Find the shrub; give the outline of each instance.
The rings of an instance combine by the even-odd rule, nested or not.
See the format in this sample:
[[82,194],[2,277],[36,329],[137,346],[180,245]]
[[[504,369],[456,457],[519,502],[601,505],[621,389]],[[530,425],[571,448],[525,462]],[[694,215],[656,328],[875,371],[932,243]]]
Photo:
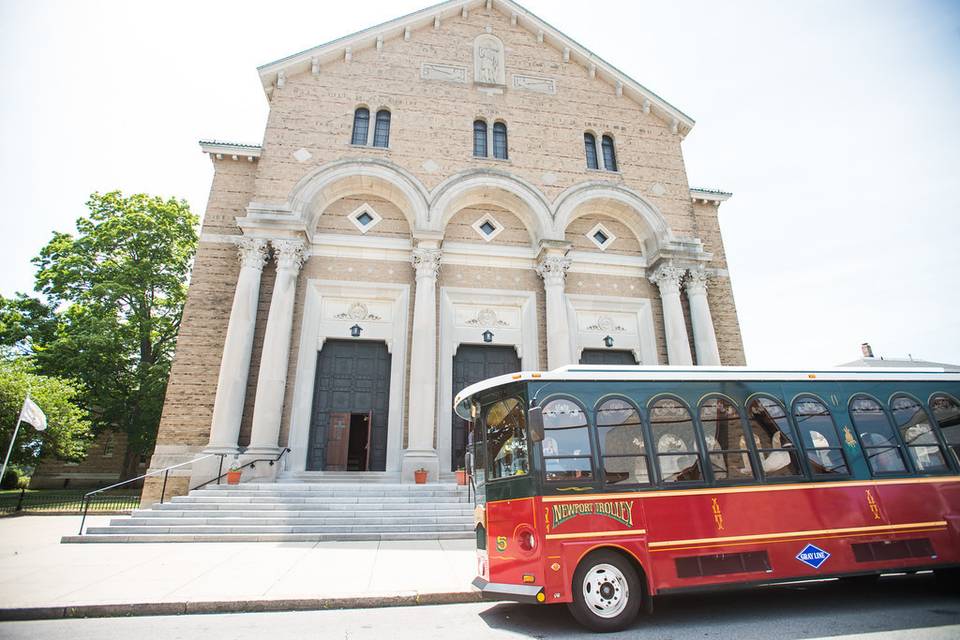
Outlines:
[[16,489],[19,487],[20,479],[19,475],[16,470],[12,468],[8,468],[1,481],[0,482],[0,489],[5,490]]

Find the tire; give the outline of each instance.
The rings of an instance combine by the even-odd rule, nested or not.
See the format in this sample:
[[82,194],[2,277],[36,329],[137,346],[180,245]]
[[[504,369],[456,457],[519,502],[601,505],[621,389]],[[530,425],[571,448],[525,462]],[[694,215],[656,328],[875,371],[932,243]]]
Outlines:
[[629,626],[637,616],[644,598],[644,588],[636,571],[630,562],[618,553],[608,550],[599,550],[590,554],[580,563],[575,572],[572,584],[573,602],[567,606],[576,620],[588,629],[598,632],[610,632],[622,630]]

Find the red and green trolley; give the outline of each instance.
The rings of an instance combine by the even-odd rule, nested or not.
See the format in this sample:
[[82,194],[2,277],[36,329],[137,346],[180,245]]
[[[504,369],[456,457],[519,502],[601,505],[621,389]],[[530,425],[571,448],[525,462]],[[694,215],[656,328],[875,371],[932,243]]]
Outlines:
[[960,373],[934,369],[841,369],[818,371],[770,371],[733,367],[712,368],[571,366],[544,373],[524,372],[493,378],[464,389],[455,399],[455,410],[470,423],[467,461],[476,489],[475,518],[479,575],[474,582],[486,598],[544,604],[567,603],[577,620],[601,632],[625,628],[659,594],[737,584],[752,585],[828,577],[868,579],[881,573],[932,570],[945,579],[956,579],[960,556]]

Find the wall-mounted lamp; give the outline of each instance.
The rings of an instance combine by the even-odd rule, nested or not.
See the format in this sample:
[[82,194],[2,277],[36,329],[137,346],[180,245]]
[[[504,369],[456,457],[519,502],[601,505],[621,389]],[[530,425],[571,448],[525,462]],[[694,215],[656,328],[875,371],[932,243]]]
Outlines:
[[483,332],[482,337],[484,343],[491,343],[493,339],[494,335],[489,329]]
[[362,331],[362,327],[357,324],[354,324],[350,329],[350,333],[352,337],[360,337]]
[[611,336],[607,335],[603,340],[604,344],[607,348],[612,348],[614,345],[614,340]]

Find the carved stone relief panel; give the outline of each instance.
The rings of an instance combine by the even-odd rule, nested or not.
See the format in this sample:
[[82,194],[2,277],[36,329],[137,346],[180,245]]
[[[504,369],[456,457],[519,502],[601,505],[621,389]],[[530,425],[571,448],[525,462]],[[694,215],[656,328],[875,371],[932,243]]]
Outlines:
[[550,78],[513,74],[512,79],[512,85],[514,89],[518,89],[552,95],[556,94],[556,84],[554,80]]
[[448,82],[467,83],[467,67],[463,66],[438,63],[422,63],[421,70],[421,79],[425,80],[446,81]]
[[392,322],[393,306],[392,301],[363,299],[331,298],[323,299],[322,319],[326,321],[357,322],[367,322],[388,323]]
[[506,82],[504,45],[498,38],[490,34],[482,34],[475,39],[474,46],[474,78],[477,83],[487,85],[497,85],[504,86]]
[[516,307],[482,306],[458,304],[455,307],[455,324],[459,327],[464,327],[488,329],[503,328],[520,328],[520,309]]

